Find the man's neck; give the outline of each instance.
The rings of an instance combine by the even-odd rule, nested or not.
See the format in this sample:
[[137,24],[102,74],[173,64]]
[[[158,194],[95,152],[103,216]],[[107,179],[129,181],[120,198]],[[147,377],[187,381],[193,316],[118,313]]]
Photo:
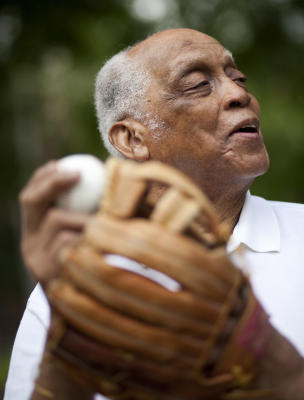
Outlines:
[[239,219],[240,214],[244,204],[247,192],[252,182],[245,184],[238,187],[231,185],[228,187],[223,188],[214,190],[214,185],[211,191],[204,189],[205,194],[207,195],[215,207],[221,221],[227,224],[232,232]]
[[247,190],[245,193],[238,193],[234,196],[229,197],[225,194],[214,202],[215,207],[220,217],[221,221],[226,223],[230,228],[231,232],[232,232],[239,219],[240,214],[244,204]]

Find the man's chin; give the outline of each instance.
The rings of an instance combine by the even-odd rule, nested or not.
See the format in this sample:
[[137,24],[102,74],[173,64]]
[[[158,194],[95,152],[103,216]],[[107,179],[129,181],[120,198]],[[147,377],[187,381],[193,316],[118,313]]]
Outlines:
[[262,140],[258,143],[251,143],[251,146],[242,146],[240,144],[234,148],[232,154],[231,161],[239,164],[240,172],[244,170],[244,173],[248,172],[254,176],[258,176],[262,175],[268,171],[269,165],[269,156],[266,148]]
[[250,158],[245,164],[240,166],[240,170],[239,172],[244,176],[245,176],[249,178],[255,178],[263,175],[268,171],[270,163],[269,157],[267,152],[265,149],[265,153],[262,155],[251,157]]

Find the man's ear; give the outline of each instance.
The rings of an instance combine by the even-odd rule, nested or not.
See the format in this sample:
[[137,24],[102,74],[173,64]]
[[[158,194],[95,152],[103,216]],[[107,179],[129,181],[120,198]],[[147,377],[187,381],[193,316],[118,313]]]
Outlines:
[[131,119],[125,119],[125,120],[117,122],[111,127],[109,134],[109,140],[112,145],[123,155],[127,158],[139,161],[144,161],[148,160],[150,156],[148,148],[146,142],[146,138],[149,133],[147,129],[140,123]]

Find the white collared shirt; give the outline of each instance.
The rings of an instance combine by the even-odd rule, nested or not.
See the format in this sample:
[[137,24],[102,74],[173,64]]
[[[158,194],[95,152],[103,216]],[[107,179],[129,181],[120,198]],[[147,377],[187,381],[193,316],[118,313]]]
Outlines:
[[[288,203],[272,202],[248,194],[239,221],[228,244],[228,252],[233,255],[241,253],[245,260],[245,268],[249,274],[256,294],[269,314],[273,325],[293,343],[300,353],[304,356],[304,205]],[[43,349],[50,318],[50,313],[47,301],[39,285],[37,285],[29,299],[15,339],[5,393],[4,400],[26,400],[30,397]],[[116,259],[115,263],[122,267],[126,266],[125,259],[120,262]],[[97,395],[99,399],[105,398]]]

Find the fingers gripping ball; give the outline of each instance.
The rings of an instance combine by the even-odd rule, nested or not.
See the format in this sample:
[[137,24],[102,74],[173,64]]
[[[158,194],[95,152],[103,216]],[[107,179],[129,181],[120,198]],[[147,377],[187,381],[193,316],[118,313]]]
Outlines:
[[58,197],[57,204],[60,207],[76,211],[89,213],[97,210],[103,191],[106,179],[106,170],[103,162],[102,162],[97,158],[91,155],[81,154],[74,154],[60,159],[57,163],[57,169],[62,171],[75,172],[80,172],[80,180],[76,185]]
[[[253,391],[252,383],[259,372],[259,361],[268,345],[269,333],[268,317],[258,303],[247,279],[231,262],[226,253],[227,229],[219,222],[211,204],[201,191],[183,174],[157,162],[137,163],[112,159],[106,162],[107,178],[99,211],[90,219],[83,236],[77,245],[66,249],[62,254],[63,274],[48,285],[47,294],[53,309],[53,318],[50,334],[52,352],[72,374],[112,399],[197,400],[266,398],[269,393]],[[108,254],[119,255],[132,260],[145,270],[146,266],[168,277],[178,284],[173,290],[147,275],[112,266]]]

